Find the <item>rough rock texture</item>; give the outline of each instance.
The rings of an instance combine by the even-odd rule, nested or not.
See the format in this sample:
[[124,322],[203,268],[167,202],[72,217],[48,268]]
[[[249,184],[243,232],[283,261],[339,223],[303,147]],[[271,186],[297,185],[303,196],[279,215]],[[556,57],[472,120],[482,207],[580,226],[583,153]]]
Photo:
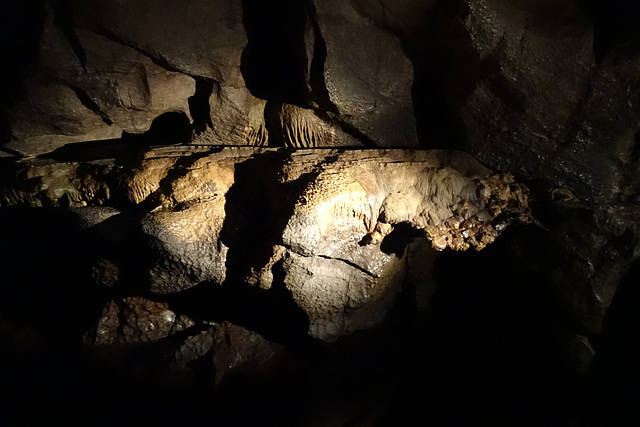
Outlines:
[[[185,291],[202,283],[229,284],[241,279],[267,290],[283,284],[309,319],[310,335],[328,341],[380,323],[407,275],[408,236],[402,237],[402,228],[424,233],[421,241],[437,249],[481,249],[494,240],[512,220],[529,221],[526,189],[507,176],[495,175],[463,153],[364,150],[360,151],[311,150],[290,152],[272,149],[230,148],[209,151],[205,148],[169,147],[149,151],[135,167],[127,171],[111,170],[108,181],[95,181],[100,166],[84,165],[87,177],[77,177],[82,165],[64,164],[59,168],[26,164],[21,173],[39,178],[32,192],[5,190],[4,205],[58,204],[64,194],[73,205],[109,203],[109,195],[138,205],[146,211],[129,225],[142,234],[132,243],[138,249],[139,267],[125,267],[137,272],[134,277],[144,278],[144,286],[153,293],[168,294]],[[122,286],[127,276],[121,274],[115,259],[99,256],[93,267],[103,286]],[[90,212],[75,211],[87,225],[100,223],[117,212],[97,212],[89,206]],[[268,161],[270,180],[248,173],[257,165]],[[96,199],[96,188],[102,189],[108,200]],[[261,236],[252,247],[246,248],[246,239]],[[116,244],[128,241],[126,236]]]
[[330,0],[310,1],[309,13],[310,25],[307,41],[308,57],[318,64],[311,62],[309,74],[310,84],[317,103],[325,110],[338,116],[338,120],[356,129],[380,147],[409,147],[418,145],[415,123],[412,108],[412,83],[413,67],[403,52],[401,43],[395,36],[375,26],[369,18],[360,15],[352,3]]
[[403,260],[391,256],[381,267],[377,276],[373,276],[369,273],[340,259],[317,256],[306,257],[292,253],[282,266],[286,273],[285,286],[290,290],[295,301],[305,312],[309,318],[309,335],[327,341],[331,341],[359,330],[372,327],[381,322],[399,290],[405,273]]
[[595,337],[601,334],[603,325],[602,320],[611,304],[619,284],[628,273],[633,263],[640,255],[640,231],[638,227],[640,219],[640,211],[637,206],[590,205],[575,201],[561,203],[557,206],[559,222],[551,225],[555,243],[562,248],[562,257],[554,271],[554,280],[560,295],[565,303],[572,307],[572,312],[578,322]]
[[[132,424],[181,425],[197,418],[223,425],[637,425],[638,368],[639,184],[639,3],[625,0],[445,0],[111,1],[8,1],[0,2],[0,46],[5,64],[0,81],[0,316],[0,425],[82,424],[100,414],[105,424]],[[445,151],[367,150],[404,146]]]
[[[199,360],[212,357],[215,371],[214,381],[216,385],[223,381],[226,377],[241,374],[252,374],[262,371],[271,363],[275,362],[276,356],[284,350],[283,346],[271,342],[256,333],[227,321],[220,323],[208,322],[204,325],[199,325],[186,315],[179,315],[170,309],[168,303],[155,301],[140,297],[129,297],[108,301],[103,310],[95,330],[85,336],[85,341],[90,341],[97,351],[108,352],[120,359],[131,358],[144,370],[143,364],[155,363],[158,357],[165,358],[173,368],[188,372],[190,365]],[[150,344],[155,345],[156,351],[150,354],[136,353],[137,349]]]
[[242,51],[246,43],[246,35],[243,29],[242,18],[242,7],[240,1],[199,1],[184,5],[167,0],[168,1],[145,1],[134,4],[125,2],[95,2],[71,1],[69,10],[78,26],[91,29],[99,33],[140,50],[153,58],[157,58],[171,67],[186,74],[205,77],[234,86],[240,86],[243,82],[239,69]]
[[[250,2],[200,2],[184,7],[169,2],[121,3],[72,2],[56,2],[47,7],[36,61],[26,67],[28,78],[23,82],[27,95],[18,94],[9,122],[10,140],[3,143],[6,150],[28,156],[49,153],[67,144],[91,141],[127,140],[127,134],[153,131],[152,124],[171,132],[169,124],[187,128],[185,142],[222,145],[268,145],[264,107],[267,100],[281,106],[283,100],[292,105],[287,109],[276,108],[280,121],[270,145],[404,147],[418,145],[412,107],[412,64],[403,52],[399,39],[393,33],[398,25],[408,31],[415,23],[407,17],[410,7],[392,7],[392,16],[406,17],[395,20],[379,19],[379,5],[342,5],[335,2],[308,3],[294,7],[299,29],[292,32],[282,28],[282,40],[273,44],[259,40],[276,33],[265,21],[290,8],[284,4],[264,9]],[[274,53],[290,47],[298,50],[279,59],[266,57],[256,49]],[[151,132],[145,143],[165,143],[162,131]],[[307,76],[299,83],[285,80],[289,74]],[[303,121],[311,136],[306,138],[296,129]],[[282,98],[268,86],[292,92]],[[266,78],[260,77],[256,67],[263,67]],[[181,113],[183,118],[168,117],[169,113]],[[290,55],[301,58],[289,65]],[[295,70],[285,70],[288,65],[296,66]]]
[[193,321],[187,317],[180,317],[170,310],[167,304],[152,301],[139,297],[130,297],[119,300],[109,301],[105,307],[96,329],[94,343],[98,346],[104,346],[116,344],[137,344],[156,341],[165,338],[171,334],[180,332],[194,325]]
[[16,167],[12,165],[5,170],[6,180],[0,192],[0,206],[64,206],[79,207],[89,205],[100,205],[110,197],[110,192],[105,180],[112,167],[95,166],[91,167],[84,167],[78,164],[52,164],[48,162],[38,162],[31,164],[29,168]]
[[169,293],[190,288],[204,281],[213,281],[221,284],[225,279],[225,265],[228,247],[220,241],[220,233],[224,220],[224,197],[200,203],[175,211],[152,213],[142,221],[142,231],[150,237],[148,245],[158,253],[157,259],[153,261],[150,271],[150,290],[154,292]]
[[188,98],[195,93],[195,81],[188,76],[164,69],[134,49],[115,43],[104,37],[85,30],[74,30],[71,39],[68,32],[49,17],[44,24],[39,61],[26,83],[28,94],[15,108],[10,129],[13,139],[6,147],[26,155],[35,155],[49,152],[67,143],[120,138],[123,130],[130,133],[141,133],[149,130],[154,120],[163,113],[178,112],[189,116]]
[[209,100],[210,114],[213,128],[197,138],[195,142],[220,145],[239,145],[266,146],[268,142],[268,134],[265,123],[265,107],[266,101],[255,97],[245,88],[215,85],[214,90]]
[[[608,46],[607,34],[616,30],[612,28],[599,28],[599,21],[607,16],[573,1],[547,2],[505,2],[497,0],[464,0],[463,12],[447,19],[442,37],[448,41],[441,52],[450,64],[464,62],[463,66],[456,67],[446,79],[447,103],[456,123],[463,129],[462,144],[476,157],[491,167],[507,170],[530,179],[543,180],[572,189],[579,198],[599,202],[615,202],[631,199],[638,190],[630,182],[636,182],[638,168],[634,160],[635,136],[638,130],[636,106],[639,93],[632,76],[637,75],[638,59],[623,40],[619,45]],[[617,19],[626,20],[621,14]]]
[[279,103],[275,105],[270,105],[268,111],[264,113],[268,118],[267,126],[270,130],[271,139],[270,146],[283,146],[295,148],[309,148],[314,147],[321,148],[332,147],[363,146],[360,142],[334,126],[327,123],[311,110],[288,104]]

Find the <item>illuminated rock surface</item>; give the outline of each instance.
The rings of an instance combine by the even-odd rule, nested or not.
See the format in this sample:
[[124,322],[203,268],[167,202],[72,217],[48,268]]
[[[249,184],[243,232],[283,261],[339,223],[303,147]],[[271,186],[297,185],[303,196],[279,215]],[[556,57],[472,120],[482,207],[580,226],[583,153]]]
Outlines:
[[[309,334],[327,341],[380,323],[407,277],[406,269],[420,268],[407,263],[409,236],[402,237],[392,246],[394,227],[400,225],[422,237],[422,244],[437,249],[482,249],[514,220],[529,221],[526,189],[507,176],[495,175],[463,153],[391,150],[340,151],[322,150],[295,151],[242,148],[213,149],[180,147],[151,150],[129,171],[84,165],[85,175],[77,176],[83,165],[69,164],[40,166],[27,164],[17,174],[31,176],[35,183],[32,191],[5,190],[2,206],[70,204],[90,227],[115,221],[119,213],[111,208],[86,207],[88,214],[83,214],[83,205],[109,205],[118,200],[133,202],[129,210],[135,209],[141,217],[128,225],[130,231],[119,239],[138,248],[139,267],[128,266],[129,273],[143,280],[136,284],[158,294],[172,294],[205,283],[230,285],[240,280],[259,285],[263,289],[284,285],[310,320]],[[116,287],[131,286],[126,275],[117,271],[117,261],[100,258],[93,267],[101,281]],[[254,167],[265,171],[264,177],[250,174]],[[97,199],[98,188],[105,199]],[[263,254],[275,254],[267,260]]]
[[5,64],[0,82],[0,362],[0,425],[86,424],[193,425],[636,425],[638,397],[640,240],[638,118],[640,56],[639,5],[631,1],[369,0],[56,1],[8,1],[0,5],[0,37]]

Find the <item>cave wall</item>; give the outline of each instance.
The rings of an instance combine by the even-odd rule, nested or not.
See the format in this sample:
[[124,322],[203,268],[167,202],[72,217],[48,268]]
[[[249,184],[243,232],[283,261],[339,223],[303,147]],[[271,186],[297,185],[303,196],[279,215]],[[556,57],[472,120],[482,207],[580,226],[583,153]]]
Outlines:
[[[182,403],[203,418],[195,402],[214,402],[219,419],[236,417],[242,398],[264,410],[279,405],[263,396],[277,390],[300,406],[291,413],[280,407],[284,424],[311,425],[322,411],[319,425],[375,422],[394,425],[394,412],[404,420],[469,425],[454,403],[474,409],[484,421],[521,423],[524,413],[535,412],[541,423],[627,421],[638,384],[637,341],[632,332],[640,238],[638,81],[640,32],[634,23],[640,8],[622,0],[604,4],[589,0],[271,1],[246,0],[109,2],[65,0],[4,2],[0,34],[5,61],[0,88],[0,205],[3,284],[0,311],[0,336],[7,344],[0,360],[9,385],[29,396],[45,377],[62,383],[66,376],[45,371],[41,355],[53,352],[57,361],[83,388],[82,371],[114,370],[113,379],[101,378],[105,397],[135,376],[128,399],[158,383],[170,390],[195,382],[198,395]],[[309,401],[291,391],[297,387],[327,392]],[[67,361],[78,357],[77,345],[91,353],[80,369]],[[418,410],[428,401],[436,402],[427,416]],[[85,396],[86,413],[96,404]],[[479,390],[491,382],[486,400]],[[415,395],[406,384],[425,388]],[[405,365],[395,376],[390,366]],[[45,400],[58,390],[49,385]],[[361,402],[347,397],[362,392]]]

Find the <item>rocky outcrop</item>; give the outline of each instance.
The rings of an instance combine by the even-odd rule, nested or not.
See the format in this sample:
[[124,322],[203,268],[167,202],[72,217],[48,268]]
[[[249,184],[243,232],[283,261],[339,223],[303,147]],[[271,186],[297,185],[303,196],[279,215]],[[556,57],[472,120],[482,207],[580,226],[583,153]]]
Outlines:
[[554,269],[554,283],[564,303],[571,307],[575,320],[589,332],[591,337],[596,337],[602,334],[603,323],[607,310],[611,305],[619,285],[630,270],[640,253],[638,221],[640,220],[640,209],[636,206],[625,206],[591,205],[576,200],[560,202],[556,207],[557,222],[551,225],[554,244],[562,248],[559,262]]
[[[130,400],[144,412],[140,424],[153,423],[142,396],[158,406],[190,412],[155,424],[183,425],[200,402],[210,423],[211,412],[230,414],[219,424],[258,425],[279,406],[288,414],[270,425],[404,424],[512,424],[613,425],[611,417],[638,400],[631,393],[637,362],[636,312],[639,246],[638,53],[637,4],[623,1],[377,0],[173,1],[102,2],[100,1],[4,2],[0,7],[0,29],[7,65],[0,86],[0,377],[8,399],[0,412],[0,424],[28,423],[24,416],[41,412],[40,400],[27,398],[41,392],[50,407],[64,408],[73,400],[74,411],[111,414],[116,399]],[[115,378],[97,405],[86,391],[85,371]],[[155,386],[173,381],[206,383],[196,396]],[[74,390],[70,395],[56,392],[60,383]],[[129,381],[153,384],[142,392]]]
[[[209,322],[197,322],[185,315],[177,314],[169,308],[169,304],[140,297],[128,297],[108,301],[103,310],[95,330],[88,332],[85,337],[85,342],[89,342],[99,351],[121,360],[129,359],[129,369],[150,370],[144,366],[165,357],[170,367],[186,373],[190,364],[204,357],[210,357],[215,367],[215,384],[222,382],[226,376],[241,374],[254,374],[263,371],[269,363],[274,363],[285,348],[269,341],[258,334],[227,321],[221,323]],[[137,351],[145,345],[154,345],[157,351],[150,353]]]
[[307,57],[311,58],[308,75],[313,101],[328,113],[332,113],[338,122],[363,134],[367,140],[381,147],[413,147],[418,145],[412,102],[413,66],[403,51],[402,45],[397,37],[375,26],[370,18],[359,13],[360,6],[364,9],[376,7],[372,1],[366,6],[330,0],[308,1],[308,34],[306,38]]
[[95,345],[100,346],[131,344],[138,344],[157,341],[166,338],[171,334],[179,332],[193,326],[195,322],[187,317],[180,317],[170,310],[168,304],[151,301],[140,297],[130,297],[118,300],[112,300],[107,303],[98,322],[93,340]]
[[[143,141],[148,144],[169,143],[162,134],[172,127],[185,126],[184,142],[221,145],[355,146],[405,147],[418,145],[412,110],[412,67],[395,35],[374,25],[378,16],[370,16],[363,4],[352,6],[308,2],[298,19],[306,31],[296,35],[308,61],[299,63],[299,75],[307,75],[306,88],[300,87],[293,104],[282,103],[282,99],[256,84],[272,85],[276,83],[252,78],[256,71],[241,67],[243,54],[250,56],[246,32],[253,34],[250,15],[254,6],[223,2],[176,7],[168,2],[129,6],[122,4],[105,5],[88,2],[62,2],[47,8],[37,61],[29,67],[25,83],[27,94],[14,105],[9,123],[10,140],[3,143],[6,151],[26,156],[46,154],[68,144],[91,141],[128,141],[127,135],[153,131],[152,124],[159,128]],[[264,110],[266,101],[274,102],[273,115]],[[180,113],[184,118],[173,120],[167,113]],[[242,72],[252,77],[247,89]],[[267,131],[270,126],[275,131],[270,142]],[[256,98],[255,94],[273,97],[267,100]]]
[[[349,151],[313,150],[289,152],[270,149],[229,148],[213,151],[177,147],[151,150],[136,167],[125,173],[113,168],[100,175],[97,166],[64,165],[27,166],[24,173],[38,182],[32,191],[6,189],[3,204],[58,205],[63,201],[73,206],[108,204],[119,198],[144,209],[145,213],[131,224],[142,236],[135,241],[125,237],[122,244],[135,245],[141,261],[134,276],[142,278],[148,291],[164,295],[181,292],[204,283],[225,285],[242,280],[265,289],[284,286],[309,319],[309,334],[327,341],[379,323],[407,278],[407,262],[413,258],[406,249],[411,237],[401,235],[412,229],[425,245],[438,249],[481,249],[495,239],[513,219],[528,222],[527,191],[507,176],[495,175],[463,153],[392,151]],[[94,267],[104,286],[122,286],[127,276],[117,271],[118,262],[101,256]],[[85,222],[100,224],[119,212],[78,212]],[[247,172],[266,160],[270,163],[264,177]],[[253,248],[246,248],[246,239],[260,235]]]
[[294,148],[320,148],[354,146],[361,146],[362,144],[339,129],[327,123],[319,117],[311,110],[302,108],[294,105],[279,103],[275,105],[269,105],[265,114],[267,118],[267,128],[271,128],[270,133],[271,137],[270,144],[274,146],[282,146]]
[[131,133],[141,133],[150,129],[153,121],[164,113],[175,112],[189,116],[188,99],[195,93],[195,82],[191,77],[165,69],[137,51],[89,31],[68,29],[56,24],[51,16],[45,21],[39,60],[26,82],[28,94],[14,109],[9,127],[13,140],[4,146],[25,155],[36,155],[50,152],[68,143],[121,138],[123,131]]
[[236,145],[267,146],[270,140],[265,122],[265,109],[266,101],[255,97],[244,87],[235,87],[220,85],[215,85],[214,90],[209,99],[210,116],[212,127],[196,137],[194,142],[215,145]]
[[241,54],[247,41],[242,22],[242,6],[240,1],[199,1],[186,6],[169,1],[147,1],[134,5],[123,3],[110,3],[74,1],[69,2],[69,13],[79,28],[86,28],[132,47],[164,63],[169,67],[188,75],[206,77],[235,87],[243,84],[240,68]]
[[[446,77],[443,91],[452,126],[462,130],[457,137],[467,150],[490,167],[506,170],[532,180],[543,180],[555,185],[571,188],[580,199],[608,203],[626,200],[637,192],[630,184],[638,172],[632,155],[638,130],[635,109],[638,93],[629,83],[630,76],[637,74],[638,61],[624,41],[601,49],[608,42],[606,32],[627,31],[623,28],[600,29],[606,13],[571,1],[548,3],[508,3],[491,0],[469,0],[453,13],[441,12],[443,46],[436,49],[434,58],[445,58],[442,68],[457,64]],[[427,80],[440,73],[438,67],[425,65],[426,74],[418,80]],[[425,82],[424,98],[438,93],[438,88]],[[618,19],[625,22],[633,13],[621,12]],[[436,118],[431,126],[434,130],[443,120]],[[449,135],[457,133],[451,128],[443,133]],[[432,120],[425,114],[424,121]]]

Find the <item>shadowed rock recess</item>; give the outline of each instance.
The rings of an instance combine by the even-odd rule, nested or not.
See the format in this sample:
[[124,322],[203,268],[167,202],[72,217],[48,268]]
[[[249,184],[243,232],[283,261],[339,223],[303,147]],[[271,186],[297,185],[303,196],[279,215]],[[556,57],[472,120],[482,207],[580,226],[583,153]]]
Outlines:
[[620,0],[604,4],[586,0],[375,0],[224,0],[108,2],[93,0],[5,1],[0,7],[0,37],[6,64],[0,85],[0,387],[0,425],[40,425],[53,422],[99,425],[331,426],[636,425],[640,420],[640,335],[638,318],[640,255],[640,84],[639,7]]

